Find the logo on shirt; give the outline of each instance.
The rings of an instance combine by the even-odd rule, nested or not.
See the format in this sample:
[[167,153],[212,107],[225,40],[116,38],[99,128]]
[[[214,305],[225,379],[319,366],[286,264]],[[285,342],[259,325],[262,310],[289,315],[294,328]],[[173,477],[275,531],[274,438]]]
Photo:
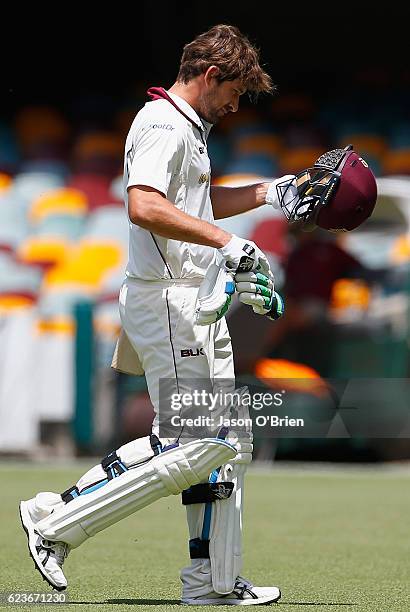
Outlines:
[[153,129],[160,129],[169,131],[173,131],[175,129],[171,124],[167,124],[163,123],[164,124],[160,124],[154,123],[156,124],[152,124],[149,126]]
[[209,183],[210,178],[210,174],[208,173],[203,173],[199,176],[198,183],[200,184]]

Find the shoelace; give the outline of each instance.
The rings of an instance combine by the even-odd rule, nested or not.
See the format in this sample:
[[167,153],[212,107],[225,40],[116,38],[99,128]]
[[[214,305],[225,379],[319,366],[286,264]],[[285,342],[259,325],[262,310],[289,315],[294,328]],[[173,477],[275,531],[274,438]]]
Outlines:
[[237,595],[239,599],[245,599],[245,592],[253,599],[258,599],[257,595],[252,591],[253,584],[247,580],[239,576],[238,576],[234,587],[233,592]]
[[56,543],[54,546],[54,552],[58,565],[62,566],[65,558],[67,557],[69,551],[68,550],[68,545],[64,543]]
[[69,553],[69,549],[68,545],[62,542],[53,542],[46,540],[42,540],[42,547],[47,550],[47,549],[51,551],[55,557],[56,561],[60,567],[63,565],[65,559]]

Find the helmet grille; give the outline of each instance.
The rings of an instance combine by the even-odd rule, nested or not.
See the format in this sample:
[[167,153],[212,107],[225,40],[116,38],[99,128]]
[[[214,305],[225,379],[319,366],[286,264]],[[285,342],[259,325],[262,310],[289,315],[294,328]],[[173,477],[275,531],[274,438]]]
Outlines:
[[325,153],[321,156],[318,159],[313,166],[324,166],[330,169],[335,170],[346,153],[346,149],[335,149]]

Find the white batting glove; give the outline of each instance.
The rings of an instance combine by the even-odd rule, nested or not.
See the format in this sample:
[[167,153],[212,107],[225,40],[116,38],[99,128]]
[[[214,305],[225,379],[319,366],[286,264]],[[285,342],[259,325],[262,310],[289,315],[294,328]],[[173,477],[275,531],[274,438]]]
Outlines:
[[217,249],[217,264],[232,274],[257,270],[270,277],[272,276],[269,264],[265,255],[254,242],[232,235],[231,240],[223,247]]
[[297,209],[297,215],[299,218],[309,210],[313,198],[310,196],[301,197],[298,190],[298,178],[294,175],[285,175],[270,183],[265,198],[265,202],[274,208],[282,211],[288,221],[294,212],[296,205]]

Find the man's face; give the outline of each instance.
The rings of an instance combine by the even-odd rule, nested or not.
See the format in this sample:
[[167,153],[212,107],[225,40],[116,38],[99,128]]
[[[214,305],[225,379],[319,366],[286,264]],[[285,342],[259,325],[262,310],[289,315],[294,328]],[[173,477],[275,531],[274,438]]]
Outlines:
[[199,114],[204,120],[214,125],[222,118],[230,112],[237,112],[239,105],[239,98],[246,90],[239,78],[232,81],[228,81],[218,82],[216,78],[212,78],[208,85],[202,94],[199,101]]

